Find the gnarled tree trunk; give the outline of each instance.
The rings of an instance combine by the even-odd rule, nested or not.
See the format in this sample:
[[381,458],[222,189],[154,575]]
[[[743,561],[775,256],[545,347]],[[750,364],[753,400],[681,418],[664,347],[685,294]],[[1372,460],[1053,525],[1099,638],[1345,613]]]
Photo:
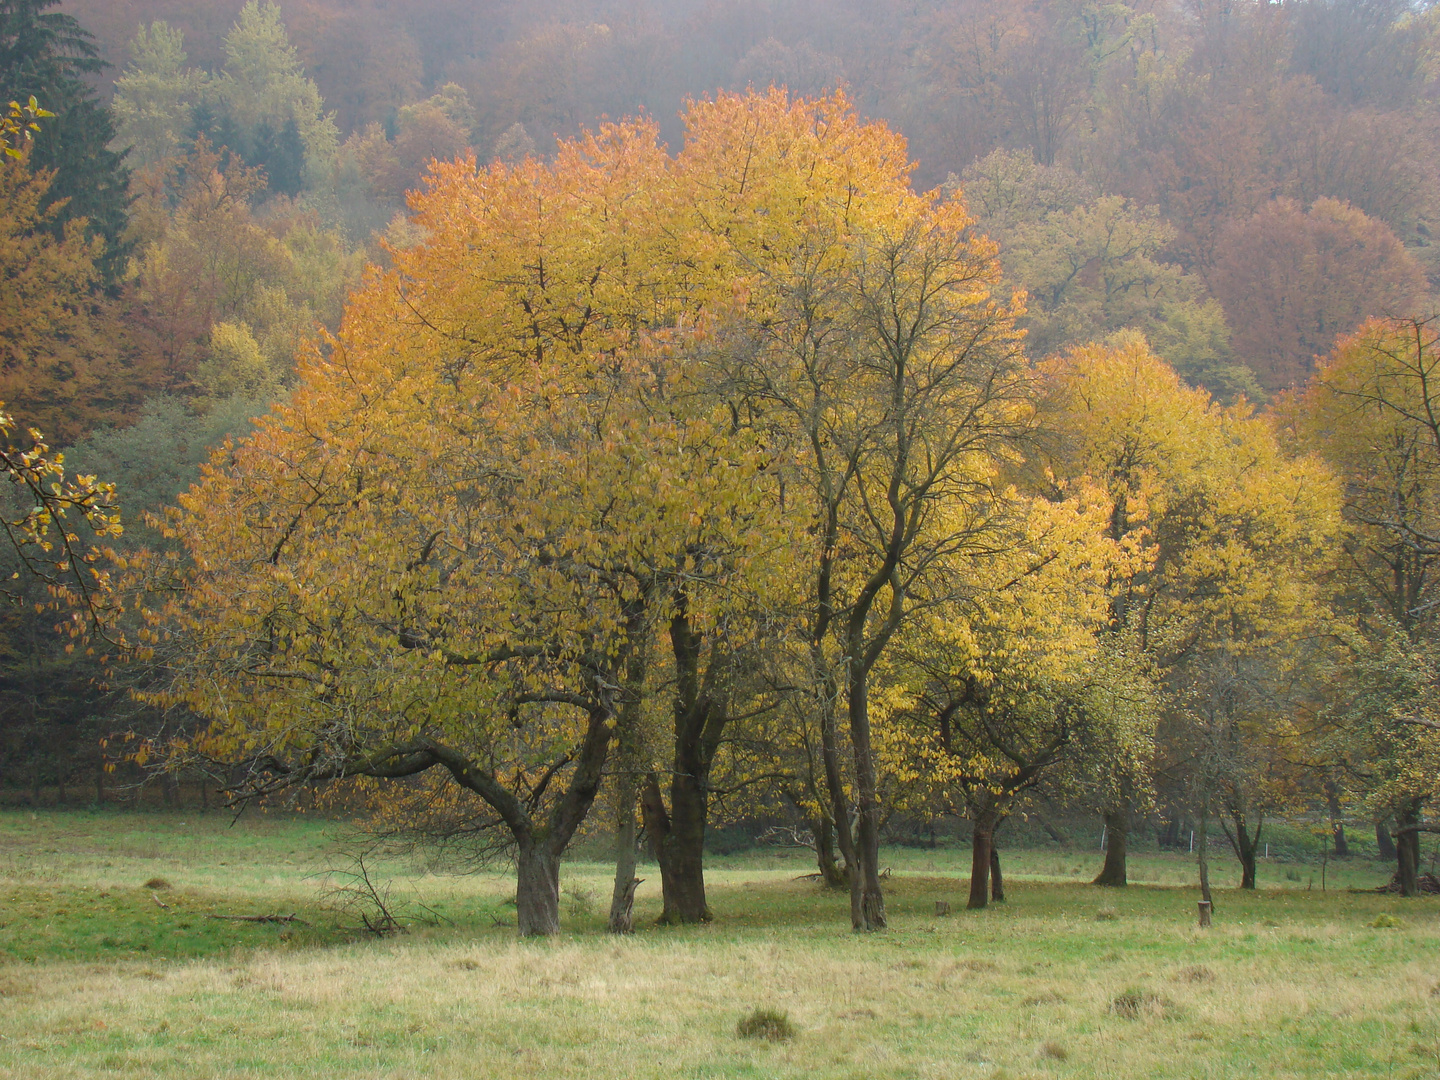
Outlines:
[[547,840],[528,835],[519,840],[517,854],[517,891],[516,896],[519,933],[523,936],[546,936],[559,934],[559,872],[560,854]]
[[1104,820],[1106,839],[1105,861],[1101,871],[1092,883],[1099,886],[1122,887],[1127,886],[1127,848],[1130,819],[1129,806],[1122,805],[1105,811]]

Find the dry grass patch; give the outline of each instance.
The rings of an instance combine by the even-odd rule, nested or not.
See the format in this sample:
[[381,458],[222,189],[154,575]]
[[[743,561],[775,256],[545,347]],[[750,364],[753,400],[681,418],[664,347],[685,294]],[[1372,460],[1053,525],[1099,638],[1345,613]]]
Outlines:
[[1201,984],[1213,982],[1216,977],[1214,972],[1209,968],[1203,965],[1190,965],[1179,970],[1174,977],[1179,981]]

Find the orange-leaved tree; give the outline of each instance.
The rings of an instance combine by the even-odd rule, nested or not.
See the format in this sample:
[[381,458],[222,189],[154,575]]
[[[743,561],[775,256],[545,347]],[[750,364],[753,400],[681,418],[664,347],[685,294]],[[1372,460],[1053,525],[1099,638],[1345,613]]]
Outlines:
[[[596,795],[615,724],[644,685],[645,641],[683,583],[701,609],[708,584],[743,569],[761,460],[727,410],[687,387],[687,363],[706,335],[663,246],[675,243],[658,205],[669,196],[668,163],[649,125],[619,125],[565,148],[550,168],[531,161],[477,172],[472,161],[442,166],[414,207],[429,241],[402,253],[353,297],[337,339],[303,363],[292,402],[264,420],[252,437],[222,453],[170,521],[190,564],[185,589],[156,609],[152,646],[175,674],[158,699],[182,702],[212,721],[192,751],[248,765],[242,797],[327,778],[441,773],[475,800],[472,821],[502,825],[518,850],[520,931],[540,935],[558,930],[558,860]],[[733,536],[720,558],[707,538],[728,528]]]

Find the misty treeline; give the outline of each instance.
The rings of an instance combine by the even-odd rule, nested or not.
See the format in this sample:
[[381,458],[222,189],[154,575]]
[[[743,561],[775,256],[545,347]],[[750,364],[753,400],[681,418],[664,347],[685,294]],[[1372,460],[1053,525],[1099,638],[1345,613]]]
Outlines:
[[[170,801],[238,783],[285,796],[299,783],[370,773],[378,828],[443,835],[483,852],[497,831],[521,847],[588,827],[647,837],[664,867],[668,917],[704,918],[703,839],[717,821],[784,825],[814,846],[822,878],[854,887],[856,925],[880,925],[878,837],[958,814],[976,836],[972,903],[984,903],[995,831],[1021,809],[1103,817],[1110,840],[1102,882],[1124,884],[1125,839],[1138,822],[1219,827],[1252,881],[1267,818],[1316,814],[1344,845],[1343,816],[1394,831],[1401,887],[1413,892],[1433,784],[1434,583],[1440,433],[1431,417],[1437,189],[1435,80],[1440,11],[1401,2],[1195,3],[540,3],[13,0],[0,5],[0,92],[56,113],[0,176],[6,292],[0,334],[0,399],[66,451],[66,468],[116,483],[125,513],[117,563],[175,567],[205,547],[195,503],[166,530],[158,517],[214,458],[237,522],[295,497],[245,449],[276,438],[273,403],[314,410],[323,357],[366,355],[341,317],[422,337],[459,315],[406,290],[479,249],[441,250],[484,207],[527,221],[523,195],[584,190],[584,162],[624,187],[612,144],[578,150],[570,140],[607,118],[649,116],[648,139],[689,154],[699,114],[686,101],[783,84],[795,98],[844,90],[846,104],[790,113],[761,94],[734,124],[831,123],[889,154],[859,187],[877,205],[909,186],[938,193],[914,227],[949,250],[806,218],[791,223],[795,249],[842,251],[820,277],[862,352],[878,283],[859,249],[889,252],[891,286],[929,259],[952,266],[997,308],[946,314],[986,392],[966,405],[941,379],[921,413],[974,439],[916,490],[907,540],[867,570],[855,551],[880,551],[869,471],[886,453],[903,488],[918,460],[839,421],[827,433],[855,457],[830,492],[775,381],[781,354],[755,298],[789,313],[816,281],[728,234],[686,233],[723,267],[730,298],[625,315],[658,337],[606,376],[651,409],[662,356],[702,357],[687,405],[725,399],[732,431],[701,410],[681,434],[634,415],[650,444],[732,462],[744,491],[668,478],[731,524],[690,551],[693,590],[652,573],[641,612],[630,595],[603,632],[590,579],[568,578],[539,545],[501,560],[476,532],[447,550],[453,516],[410,536],[452,492],[392,529],[412,577],[434,557],[448,586],[512,575],[493,595],[525,645],[468,638],[428,593],[406,599],[428,622],[373,610],[352,649],[390,648],[361,682],[428,656],[447,718],[460,708],[455,672],[506,671],[483,691],[513,723],[506,752],[523,758],[508,796],[475,778],[498,744],[430,745],[386,761],[363,723],[303,769],[246,737],[187,749],[155,783]],[[0,771],[7,796],[39,802],[131,798],[165,748],[144,737],[196,730],[219,706],[166,680],[201,676],[164,649],[166,617],[215,628],[198,615],[129,610],[113,637],[150,633],[151,666],[117,667],[113,641],[58,635],[50,586],[22,572],[4,617]],[[599,513],[572,465],[595,459],[593,401],[556,420],[533,472],[475,497],[502,518],[585,538],[617,527],[604,515],[584,526],[516,493],[571,491],[574,514]],[[245,694],[302,724],[336,706],[337,684],[272,700],[231,670]],[[794,562],[828,526],[851,567]],[[435,767],[482,808],[421,777],[385,797],[380,780]],[[279,567],[285,543],[260,552],[239,546],[206,563]],[[752,502],[779,493],[819,515],[786,534],[788,516]],[[412,448],[345,476],[354,501]],[[561,648],[541,632],[566,603],[586,612]],[[545,841],[529,869],[541,893],[563,846]],[[663,171],[629,181],[708,205]],[[467,154],[513,186],[465,187]],[[453,444],[416,438],[440,461],[477,437],[452,425]],[[335,423],[375,389],[362,380],[323,417]],[[853,371],[842,381],[884,415],[881,393]],[[541,437],[520,425],[493,436],[513,450]],[[794,136],[816,162],[834,162],[835,146]],[[723,212],[777,215],[776,204],[738,200]],[[245,594],[234,579],[210,584],[211,603]],[[575,643],[579,624],[606,642],[592,655]],[[820,591],[777,599],[774,579]],[[657,210],[635,228],[682,228]],[[676,255],[645,251],[672,280]],[[531,610],[541,579],[555,609]],[[425,487],[403,468],[384,484]]]

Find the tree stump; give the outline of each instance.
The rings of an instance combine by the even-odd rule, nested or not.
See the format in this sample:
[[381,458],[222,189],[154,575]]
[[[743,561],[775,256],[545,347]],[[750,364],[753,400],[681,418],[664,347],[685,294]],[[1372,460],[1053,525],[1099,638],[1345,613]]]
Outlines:
[[950,906],[948,901],[935,900],[935,912],[936,916],[946,916],[950,914]]
[[1199,926],[1202,928],[1209,928],[1212,924],[1212,902],[1203,900],[1198,902],[1198,910]]

